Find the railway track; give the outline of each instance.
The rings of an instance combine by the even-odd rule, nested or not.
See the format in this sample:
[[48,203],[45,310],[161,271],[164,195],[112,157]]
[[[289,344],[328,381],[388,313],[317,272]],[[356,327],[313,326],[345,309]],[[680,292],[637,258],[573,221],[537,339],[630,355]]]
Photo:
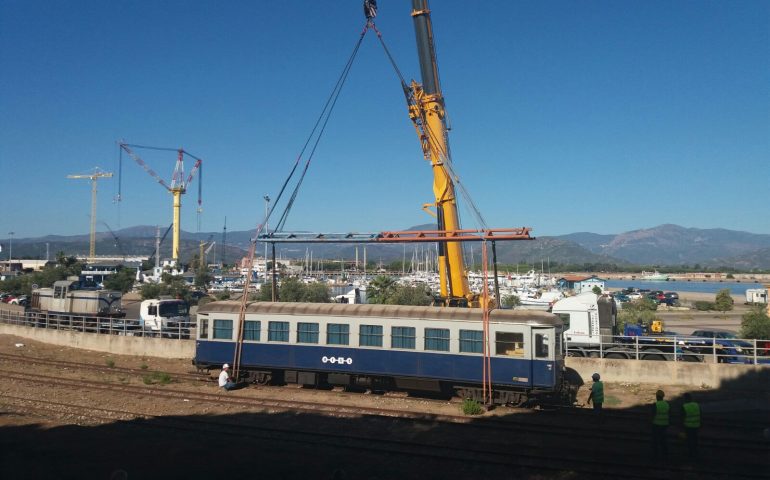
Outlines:
[[[518,448],[513,452],[507,449],[494,451],[484,447],[476,448],[465,445],[456,446],[440,444],[433,444],[401,438],[390,439],[379,436],[304,430],[269,427],[252,422],[245,423],[234,419],[229,420],[185,417],[166,417],[131,411],[110,409],[15,396],[2,395],[2,403],[5,408],[14,407],[24,410],[32,410],[45,417],[65,416],[91,420],[97,423],[110,423],[118,420],[131,423],[135,426],[156,429],[169,429],[222,435],[231,440],[240,438],[263,441],[284,443],[322,449],[349,450],[357,453],[366,452],[376,455],[390,455],[463,464],[468,462],[498,467],[522,469],[536,472],[541,475],[548,472],[559,475],[565,472],[597,478],[670,479],[672,474],[696,475],[700,478],[717,478],[725,474],[712,471],[700,472],[687,467],[680,469],[650,467],[649,463],[638,466],[631,465],[626,461],[601,461],[580,453],[574,456],[554,458],[550,450],[532,446],[528,449]],[[765,478],[760,475],[737,474],[734,470],[730,478]]]
[[[300,413],[332,417],[363,418],[369,421],[407,421],[412,424],[416,422],[433,427],[438,425],[467,428],[480,429],[480,437],[490,440],[475,443],[473,448],[463,445],[453,445],[443,440],[437,444],[433,443],[425,456],[439,458],[464,458],[470,454],[475,461],[482,459],[489,464],[515,466],[523,468],[541,467],[544,457],[542,444],[546,443],[552,447],[561,443],[572,446],[567,450],[560,448],[560,459],[551,471],[571,470],[594,474],[623,476],[628,478],[629,463],[620,450],[615,456],[619,461],[606,460],[598,462],[594,459],[595,449],[589,446],[601,436],[611,436],[614,442],[628,448],[633,444],[641,443],[643,450],[647,445],[647,437],[629,432],[597,431],[592,426],[584,424],[579,428],[502,420],[492,418],[474,419],[458,416],[425,414],[375,408],[364,408],[303,402],[239,397],[227,395],[113,384],[83,380],[73,380],[49,376],[37,376],[33,379],[13,371],[0,371],[4,378],[25,382],[42,382],[46,385],[85,390],[107,390],[124,395],[149,396],[156,401],[160,399],[176,400],[183,399],[220,405],[235,405],[252,410],[260,409],[269,413],[286,412]],[[331,434],[335,442],[350,441],[350,433],[322,433],[275,427],[267,430],[273,433],[279,432],[283,435],[320,435],[328,439]],[[132,418],[150,417],[165,426],[166,418],[139,412],[108,410],[113,413],[106,418],[114,422],[116,413]],[[641,463],[634,468],[639,471],[637,478],[668,478],[650,467],[648,463]],[[25,401],[55,406],[56,402],[34,398],[24,398],[3,394],[4,401]],[[384,439],[372,437],[357,437],[357,442],[383,446]],[[404,439],[391,440],[386,451],[398,454],[398,445],[404,443]],[[420,443],[407,442],[409,452],[429,447]],[[469,430],[462,430],[446,438],[463,438],[469,434]],[[94,409],[90,405],[62,404],[73,408]],[[186,416],[194,424],[204,421],[199,418]],[[708,447],[721,449],[727,446],[721,442]],[[670,467],[682,469],[682,473],[693,473],[689,467]],[[711,467],[704,474],[712,475],[719,471]],[[266,426],[252,426],[248,427],[265,430]],[[745,478],[753,478],[748,470]],[[515,459],[510,459],[512,452],[516,452]],[[109,411],[99,406],[98,411]],[[445,453],[438,455],[435,448]],[[578,437],[584,437],[584,442],[578,441]],[[532,437],[542,441],[531,442]],[[731,477],[737,472],[730,469]]]
[[[17,361],[25,363],[94,371],[104,373],[119,373],[143,377],[155,373],[166,373],[157,370],[124,368],[115,366],[111,367],[78,362],[31,358],[23,355],[0,353],[0,360]],[[708,421],[709,427],[719,431],[717,436],[709,440],[707,431],[702,435],[715,446],[728,446],[735,441],[743,441],[746,432],[756,430],[758,438],[762,427],[755,422],[750,424],[712,418]],[[606,408],[602,415],[608,429],[611,424],[612,432],[619,434],[628,433],[628,439],[635,439],[635,432],[646,425],[646,417],[640,422],[638,413],[613,411]],[[471,417],[459,415],[436,415],[424,413],[420,414],[381,408],[370,408],[365,414],[433,421],[441,421],[457,423],[469,423]],[[582,428],[588,423],[594,424],[593,411],[570,406],[554,409],[561,413],[559,428],[554,433],[563,434],[565,425],[577,428]],[[538,427],[547,428],[551,425],[528,418],[524,415],[517,415],[514,418],[496,416],[488,420],[500,428],[520,429],[523,422]],[[214,378],[204,373],[169,373],[174,380],[188,380],[196,382],[215,382]],[[322,404],[315,402],[294,401],[290,407],[299,411],[316,411]],[[516,407],[509,409],[511,413],[535,413],[535,408]],[[259,386],[260,389],[278,390],[297,388],[293,386]],[[424,402],[434,402],[442,405],[446,400],[420,399]],[[247,400],[248,404],[267,401],[263,399]],[[277,408],[281,405],[277,401],[265,407]],[[340,408],[339,404],[326,404],[325,408]],[[219,401],[223,399],[232,400],[234,396],[218,397]],[[347,395],[355,396],[361,394],[344,392]],[[592,424],[592,429],[597,430],[597,426]],[[244,402],[235,399],[240,405]]]

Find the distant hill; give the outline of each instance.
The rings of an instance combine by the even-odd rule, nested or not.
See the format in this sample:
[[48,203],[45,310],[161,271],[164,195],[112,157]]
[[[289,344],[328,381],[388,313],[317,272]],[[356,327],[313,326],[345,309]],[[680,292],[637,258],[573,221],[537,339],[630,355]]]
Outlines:
[[[770,269],[770,235],[758,234],[722,229],[696,229],[667,224],[652,228],[632,231],[614,235],[605,235],[583,232],[551,237],[540,237],[531,241],[497,242],[498,263],[526,263],[538,265],[542,262],[569,264],[598,263],[624,265],[676,265],[731,266],[743,269]],[[121,249],[127,254],[151,255],[155,248],[156,226],[136,226],[114,231],[97,233],[97,254],[119,255]],[[182,260],[187,261],[199,252],[199,242],[211,240],[218,242],[209,255],[209,261],[220,261],[223,252],[229,262],[246,254],[253,231],[227,231],[227,249],[222,252],[222,232],[183,232],[181,242]],[[45,258],[46,246],[48,242],[51,259],[59,250],[69,254],[88,254],[88,235],[69,236],[49,235],[44,237],[14,239],[14,257]],[[356,244],[277,244],[277,255],[284,258],[302,258],[312,253],[313,259],[354,259],[356,254]],[[390,244],[376,245],[368,244],[366,248],[367,260],[389,262],[405,258],[407,263],[416,252],[423,252],[430,248],[427,244]],[[170,232],[161,247],[161,255],[169,258],[171,247]],[[474,243],[473,248],[475,262],[480,261],[480,245]],[[431,224],[412,227],[404,230],[427,229],[435,228]],[[363,246],[358,246],[359,259],[363,260]],[[260,242],[257,249],[258,254],[264,253],[264,246]],[[166,228],[161,228],[161,235],[165,234]]]
[[665,224],[653,228],[636,230],[615,235],[573,234],[558,237],[576,242],[592,252],[622,259],[635,264],[652,265],[669,265],[696,264],[719,266],[727,258],[745,258],[743,264],[748,268],[761,268],[758,263],[746,259],[754,258],[762,260],[754,253],[770,247],[770,235],[720,229],[707,229],[687,228],[670,224]]

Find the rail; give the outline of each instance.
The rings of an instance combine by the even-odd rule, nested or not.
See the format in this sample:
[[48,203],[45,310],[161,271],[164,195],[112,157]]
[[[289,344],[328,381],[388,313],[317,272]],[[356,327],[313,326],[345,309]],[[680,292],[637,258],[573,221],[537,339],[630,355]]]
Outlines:
[[566,356],[571,357],[578,357],[670,361],[701,362],[758,365],[770,365],[770,340],[756,339],[716,339],[681,335],[677,336],[613,336],[611,341],[602,341],[597,344],[588,344],[577,342],[565,342]]
[[99,334],[164,338],[184,340],[196,337],[196,324],[192,322],[164,328],[157,330],[145,327],[139,319],[128,319],[120,318],[54,314],[42,312],[27,311],[23,312],[0,310],[0,323],[12,325],[26,326],[32,328],[41,328]]

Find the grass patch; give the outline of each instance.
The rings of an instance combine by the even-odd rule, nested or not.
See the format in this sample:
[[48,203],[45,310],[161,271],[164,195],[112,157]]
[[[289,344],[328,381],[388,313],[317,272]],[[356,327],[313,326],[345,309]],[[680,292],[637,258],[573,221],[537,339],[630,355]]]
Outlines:
[[172,378],[168,373],[162,372],[153,372],[150,374],[143,376],[143,380],[144,384],[148,385],[159,384],[164,385],[172,382]]
[[106,362],[107,367],[110,368],[114,368],[115,366],[115,361],[112,359],[107,359]]
[[616,397],[611,395],[605,395],[604,404],[604,405],[611,406],[616,406],[621,405],[622,401]]
[[145,370],[149,369],[148,368],[148,365],[146,363],[142,363],[140,366],[140,369]]
[[477,401],[472,399],[466,398],[463,402],[461,406],[462,412],[466,415],[478,415],[482,414],[484,410],[481,404]]

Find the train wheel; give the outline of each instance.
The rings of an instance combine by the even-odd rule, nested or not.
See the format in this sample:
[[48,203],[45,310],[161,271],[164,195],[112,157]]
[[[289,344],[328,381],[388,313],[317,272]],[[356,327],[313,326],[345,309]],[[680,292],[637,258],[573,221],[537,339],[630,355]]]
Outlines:
[[259,385],[269,385],[272,380],[272,374],[263,372],[261,372],[256,375],[255,383]]

